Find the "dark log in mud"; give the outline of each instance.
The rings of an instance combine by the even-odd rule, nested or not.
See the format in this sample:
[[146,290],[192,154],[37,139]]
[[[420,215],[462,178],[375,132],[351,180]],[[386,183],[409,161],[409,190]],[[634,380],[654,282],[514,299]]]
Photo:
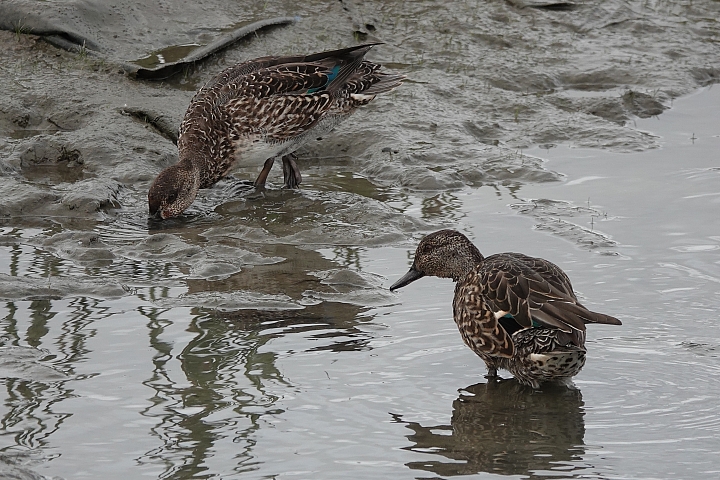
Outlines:
[[[190,50],[188,55],[173,62],[159,62],[156,66],[150,67],[143,66],[139,61],[129,61],[112,37],[118,37],[107,29],[105,23],[110,15],[102,5],[87,5],[70,10],[74,15],[64,11],[50,12],[39,10],[36,3],[18,1],[0,3],[0,30],[12,31],[18,35],[29,34],[38,36],[55,47],[74,53],[96,57],[111,65],[116,65],[132,78],[155,80],[164,80],[184,71],[190,66],[226,48],[249,35],[268,28],[290,24],[297,21],[300,17],[277,17],[259,20],[224,33],[218,38],[206,45]],[[93,38],[101,35],[108,38]]]
[[163,80],[172,77],[197,62],[201,61],[215,53],[226,48],[245,37],[258,31],[266,28],[289,24],[296,21],[298,17],[278,17],[254,22],[250,24],[239,28],[225,34],[216,40],[209,44],[198,48],[182,59],[175,62],[165,63],[153,68],[149,68],[143,67],[135,63],[127,63],[123,64],[123,68],[127,74],[134,78],[153,80]]

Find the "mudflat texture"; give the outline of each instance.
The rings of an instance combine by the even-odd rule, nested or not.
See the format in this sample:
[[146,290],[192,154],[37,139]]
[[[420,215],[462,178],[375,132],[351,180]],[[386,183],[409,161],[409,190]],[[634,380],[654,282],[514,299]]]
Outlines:
[[[256,56],[318,51],[372,39],[387,42],[370,53],[373,60],[410,77],[403,88],[365,108],[329,138],[302,151],[300,165],[327,179],[327,172],[338,167],[358,173],[377,187],[401,186],[413,190],[428,191],[496,183],[531,183],[557,180],[557,174],[515,152],[536,145],[552,146],[560,143],[625,151],[657,147],[655,138],[631,128],[631,118],[658,115],[672,104],[672,99],[718,80],[717,18],[720,8],[716,2],[593,2],[556,5],[509,2],[460,2],[444,9],[431,2],[350,2],[287,4],[267,2],[255,10],[220,2],[153,3],[49,2],[10,1],[1,5],[3,58],[0,80],[5,87],[0,98],[1,216],[10,217],[96,219],[104,215],[141,219],[148,184],[163,167],[176,161],[175,147],[157,132],[157,118],[170,130],[178,125],[195,89],[225,66]],[[257,33],[164,83],[137,82],[121,73],[121,63],[139,62],[159,50],[207,44],[243,23],[287,15],[289,11],[300,20]],[[85,41],[87,51],[68,53],[43,41],[60,32],[62,38]],[[197,203],[204,214],[228,199],[223,197]],[[153,118],[131,114],[140,107]]]

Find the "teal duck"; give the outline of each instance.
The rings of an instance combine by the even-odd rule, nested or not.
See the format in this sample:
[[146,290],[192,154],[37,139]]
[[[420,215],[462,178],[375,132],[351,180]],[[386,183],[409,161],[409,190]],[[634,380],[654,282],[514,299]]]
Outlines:
[[148,195],[150,215],[163,219],[178,215],[193,203],[199,189],[210,187],[236,167],[265,164],[254,183],[256,187],[263,187],[276,157],[282,158],[285,187],[296,188],[302,180],[293,152],[307,140],[321,136],[329,131],[357,109],[373,100],[377,94],[388,92],[401,84],[405,76],[380,72],[380,65],[364,60],[364,56],[375,44],[367,44],[303,56],[263,57],[238,64],[225,70],[205,84],[193,98],[180,127],[178,141],[179,161],[161,172],[151,185]]
[[566,380],[578,374],[585,362],[585,332],[587,323],[621,325],[620,321],[614,317],[590,311],[579,303],[567,275],[556,265],[546,260],[517,253],[502,253],[484,257],[475,246],[462,233],[452,230],[441,230],[425,237],[417,247],[412,268],[389,289],[394,291],[424,276],[434,276],[453,279],[456,283],[453,305],[454,319],[464,341],[486,364],[489,377],[497,377],[497,370],[502,368],[513,374],[519,382],[537,388],[545,381]]

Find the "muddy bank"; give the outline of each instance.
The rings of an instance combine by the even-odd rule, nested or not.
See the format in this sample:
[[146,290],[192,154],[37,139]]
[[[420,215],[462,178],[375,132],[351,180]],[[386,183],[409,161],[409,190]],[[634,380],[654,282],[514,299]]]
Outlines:
[[[640,2],[567,3],[560,7],[495,1],[458,3],[451,11],[428,3],[322,3],[323,16],[315,14],[319,4],[266,4],[261,11],[218,3],[215,8],[190,7],[171,12],[168,7],[125,2],[112,7],[85,2],[49,6],[43,21],[65,25],[65,39],[88,39],[100,55],[67,52],[46,42],[47,31],[30,32],[15,20],[13,31],[0,31],[5,60],[0,79],[7,87],[0,98],[0,220],[5,226],[50,229],[32,242],[72,264],[110,267],[128,262],[153,261],[179,264],[189,279],[225,280],[261,264],[286,261],[271,245],[293,245],[311,250],[332,245],[357,246],[405,245],[432,228],[452,225],[457,219],[432,215],[433,207],[418,216],[404,211],[403,196],[420,197],[430,206],[442,191],[459,191],[467,187],[493,186],[519,190],[523,185],[556,182],[564,177],[522,151],[535,145],[547,149],[559,144],[624,151],[656,148],[657,138],[633,128],[633,118],[660,115],[677,96],[716,81],[718,61],[716,18],[720,9],[716,2],[682,5]],[[387,42],[370,52],[371,59],[409,77],[404,87],[364,108],[327,137],[308,145],[299,152],[304,181],[301,192],[280,191],[279,172],[274,172],[268,192],[259,198],[242,181],[253,178],[261,166],[236,172],[235,177],[204,192],[180,221],[159,226],[146,221],[146,195],[149,184],[159,171],[177,160],[173,135],[196,88],[228,64],[262,55],[317,51],[370,40]],[[299,21],[251,36],[188,70],[171,83],[138,81],[104,58],[131,61],[179,45],[209,45],[241,23],[290,15]],[[11,2],[2,7],[19,14],[40,23],[39,6],[29,2]],[[516,208],[519,212],[555,222],[558,204]],[[586,243],[588,234],[554,223],[568,239]],[[89,238],[101,231],[101,243],[88,243],[71,237]],[[60,241],[57,229],[77,232]],[[612,247],[612,242],[598,238],[597,247]],[[223,250],[213,254],[211,245],[222,244]]]

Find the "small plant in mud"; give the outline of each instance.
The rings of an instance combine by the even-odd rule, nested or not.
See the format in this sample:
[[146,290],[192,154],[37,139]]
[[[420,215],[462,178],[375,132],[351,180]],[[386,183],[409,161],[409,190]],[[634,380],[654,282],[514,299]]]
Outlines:
[[86,59],[88,55],[88,49],[86,48],[85,41],[83,41],[82,45],[78,47],[78,53],[80,58],[82,59]]
[[20,36],[26,34],[30,32],[30,28],[26,26],[22,20],[17,20],[19,21],[15,24],[13,29],[16,37],[17,41],[20,41]]

